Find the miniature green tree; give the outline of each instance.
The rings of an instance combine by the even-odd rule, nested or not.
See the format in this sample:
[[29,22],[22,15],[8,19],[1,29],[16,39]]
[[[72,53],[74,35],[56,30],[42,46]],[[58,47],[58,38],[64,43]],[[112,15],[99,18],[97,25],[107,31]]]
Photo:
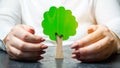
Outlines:
[[78,24],[74,16],[73,16],[71,11],[70,10],[66,10],[64,9],[66,8],[62,7],[57,8],[53,6],[48,10],[50,11],[46,11],[44,14],[44,20],[42,21],[42,25],[44,34],[49,35],[49,37],[52,41],[53,40],[57,42],[57,49],[56,58],[63,58],[62,49],[62,40],[66,40],[70,37],[68,36],[72,36],[76,34],[76,29],[78,25]]

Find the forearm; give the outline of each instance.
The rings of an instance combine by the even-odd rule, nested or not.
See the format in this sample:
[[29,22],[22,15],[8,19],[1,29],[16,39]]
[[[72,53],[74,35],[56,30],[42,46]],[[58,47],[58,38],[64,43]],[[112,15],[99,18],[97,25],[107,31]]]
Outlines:
[[96,20],[98,24],[102,24],[106,25],[109,29],[109,30],[113,32],[114,38],[116,39],[115,42],[116,40],[117,50],[119,54],[120,52],[120,27],[119,29],[120,23],[120,6],[118,2],[118,0],[97,0],[95,11]]
[[4,45],[4,43],[2,42],[7,35],[9,33],[13,26],[15,26],[17,24],[21,23],[21,13],[20,9],[19,0],[10,0],[12,1],[8,0],[1,0],[0,7],[0,41],[1,39],[0,44],[0,48],[3,50],[5,50]]
[[113,32],[114,37],[116,40],[117,49],[117,53],[120,54],[120,27],[119,29],[120,23],[120,18],[119,17],[115,19],[108,21],[110,22],[105,25]]
[[112,33],[115,39],[116,44],[115,47],[117,44],[117,53],[120,54],[120,39],[113,31]]
[[0,8],[0,30],[1,28],[0,33],[0,38],[2,41],[9,32],[13,26],[21,22],[21,18],[20,20],[21,16],[20,13],[21,15],[19,0],[10,0],[12,1],[8,0],[1,0],[1,1],[0,5],[1,3]]

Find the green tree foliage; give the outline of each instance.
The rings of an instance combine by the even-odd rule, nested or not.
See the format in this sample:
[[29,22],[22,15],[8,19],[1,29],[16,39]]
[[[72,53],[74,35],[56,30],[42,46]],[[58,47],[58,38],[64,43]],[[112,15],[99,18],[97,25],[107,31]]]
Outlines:
[[50,11],[46,11],[44,14],[44,20],[42,21],[42,25],[44,34],[49,35],[50,39],[52,40],[56,40],[56,34],[61,37],[63,37],[63,40],[66,40],[70,37],[68,36],[72,36],[76,34],[76,29],[78,25],[78,24],[74,16],[73,16],[71,11],[69,10],[65,10],[65,8],[61,6],[62,7],[57,8],[53,6],[48,10]]

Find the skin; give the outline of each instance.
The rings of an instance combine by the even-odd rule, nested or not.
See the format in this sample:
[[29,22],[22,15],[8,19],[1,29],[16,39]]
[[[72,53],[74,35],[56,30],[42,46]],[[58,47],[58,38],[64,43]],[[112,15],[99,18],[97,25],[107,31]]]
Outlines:
[[76,59],[83,62],[96,62],[104,60],[111,56],[113,54],[117,52],[117,47],[120,42],[120,39],[115,36],[116,35],[105,26],[103,25],[92,25],[88,30],[88,35],[79,40],[72,45],[71,48],[74,49],[72,53],[72,58]]
[[[88,30],[88,35],[77,41],[70,47],[75,50],[72,53],[72,58],[76,59],[83,62],[95,62],[104,60],[111,56],[113,54],[117,52],[118,43],[119,45],[120,43],[120,39],[111,31],[105,26],[103,25],[92,25]],[[48,47],[41,42],[45,41],[46,40],[42,38],[42,37],[34,35],[35,32],[33,28],[29,26],[25,25],[15,25],[17,26],[13,27],[7,36],[4,40],[5,45],[6,49],[7,52],[11,59],[18,60],[30,61],[34,61],[44,59],[42,58],[44,57],[40,56],[46,52],[44,50]]]
[[7,36],[4,40],[5,45],[7,53],[8,53],[11,59],[19,60],[30,61],[34,61],[39,60],[44,58],[42,56],[40,56],[46,52],[44,50],[49,46],[47,46],[41,42],[45,41],[46,40],[42,38],[42,37],[34,35],[35,33],[34,29],[32,27],[25,25],[20,24],[22,25],[17,25],[13,27]]

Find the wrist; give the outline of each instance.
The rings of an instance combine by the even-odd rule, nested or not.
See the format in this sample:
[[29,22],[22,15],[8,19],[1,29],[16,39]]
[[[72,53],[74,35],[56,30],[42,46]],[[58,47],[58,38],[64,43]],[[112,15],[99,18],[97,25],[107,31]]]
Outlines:
[[0,49],[4,51],[6,51],[6,46],[5,48],[4,40],[3,42],[0,38]]
[[115,39],[115,45],[114,46],[118,47],[115,49],[118,49],[114,51],[117,52],[119,55],[120,53],[120,39],[113,31],[112,33]]

